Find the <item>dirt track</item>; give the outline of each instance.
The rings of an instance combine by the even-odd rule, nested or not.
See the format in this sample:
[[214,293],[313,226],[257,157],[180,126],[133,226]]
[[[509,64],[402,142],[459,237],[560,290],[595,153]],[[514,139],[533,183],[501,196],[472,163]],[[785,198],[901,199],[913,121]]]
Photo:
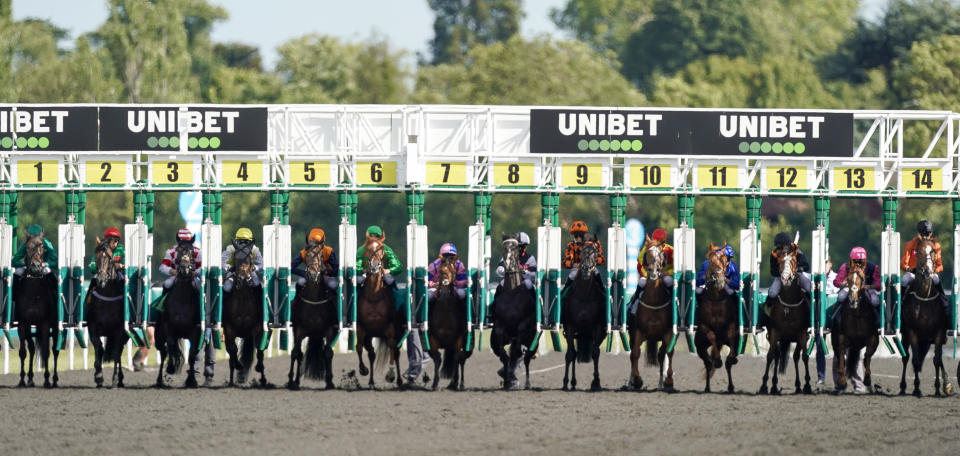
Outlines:
[[[216,388],[181,390],[184,374],[175,378],[177,388],[162,391],[151,388],[157,370],[127,374],[128,389],[94,389],[92,371],[62,372],[59,390],[16,389],[17,375],[0,376],[0,405],[6,418],[0,428],[0,446],[5,454],[205,454],[259,454],[279,452],[303,454],[437,454],[442,451],[470,454],[532,453],[609,454],[727,454],[811,454],[818,453],[843,454],[960,454],[960,397],[924,398],[848,394],[838,397],[821,390],[814,396],[793,396],[793,368],[781,386],[790,386],[781,397],[756,396],[762,370],[761,358],[743,357],[733,372],[738,394],[702,394],[702,364],[689,353],[676,354],[676,380],[679,394],[621,392],[629,370],[629,356],[604,354],[601,360],[601,376],[605,392],[561,392],[562,356],[553,352],[532,362],[534,391],[499,391],[498,363],[487,349],[474,355],[467,363],[467,392],[397,391],[378,375],[381,391],[320,391],[318,382],[306,381],[302,391]],[[900,360],[882,359],[874,362],[875,381],[888,393],[899,384]],[[289,357],[268,359],[268,380],[278,385],[285,383]],[[345,372],[357,368],[355,355],[335,356],[336,379],[349,387]],[[928,360],[922,383],[925,394],[932,394],[932,366]],[[580,365],[579,387],[589,386],[588,365]],[[226,382],[226,361],[217,364],[217,384]],[[653,367],[641,371],[649,385],[657,383]],[[713,389],[725,390],[725,374],[714,378]],[[952,358],[946,360],[950,374],[955,375],[956,363]]]

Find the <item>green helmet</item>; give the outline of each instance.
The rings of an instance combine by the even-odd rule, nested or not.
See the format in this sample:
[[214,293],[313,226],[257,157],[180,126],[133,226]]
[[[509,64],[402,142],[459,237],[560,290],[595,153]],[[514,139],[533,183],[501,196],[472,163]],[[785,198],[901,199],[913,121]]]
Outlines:
[[376,225],[371,225],[373,226],[368,227],[366,231],[366,234],[371,236],[382,237],[383,235],[383,231],[380,227]]

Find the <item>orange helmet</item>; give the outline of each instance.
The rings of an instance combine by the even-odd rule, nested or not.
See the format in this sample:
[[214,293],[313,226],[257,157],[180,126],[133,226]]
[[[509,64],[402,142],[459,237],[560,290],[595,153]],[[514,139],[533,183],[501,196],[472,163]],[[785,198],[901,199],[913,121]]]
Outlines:
[[578,220],[573,222],[570,229],[570,233],[572,234],[580,232],[585,233],[589,231],[586,224],[582,220]]
[[319,243],[325,242],[325,233],[322,229],[318,228],[313,228],[309,233],[307,238],[308,242],[311,241],[315,241]]

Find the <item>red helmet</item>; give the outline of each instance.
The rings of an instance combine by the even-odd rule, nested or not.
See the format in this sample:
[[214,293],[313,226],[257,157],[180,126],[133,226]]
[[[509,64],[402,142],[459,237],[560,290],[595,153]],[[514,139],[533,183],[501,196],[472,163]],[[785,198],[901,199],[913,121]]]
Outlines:
[[121,235],[118,229],[113,227],[110,227],[105,230],[103,237],[105,238],[112,237],[121,238]]
[[662,242],[666,241],[667,236],[667,232],[663,229],[662,228],[658,228],[653,231],[651,235],[651,239]]
[[850,260],[866,260],[867,256],[866,250],[862,247],[857,246],[853,248],[850,252]]
[[177,237],[180,240],[191,240],[193,239],[193,235],[189,229],[187,228],[180,228],[182,229],[178,230]]
[[586,224],[582,220],[578,220],[573,222],[570,229],[570,233],[573,234],[580,232],[585,233],[589,231]]

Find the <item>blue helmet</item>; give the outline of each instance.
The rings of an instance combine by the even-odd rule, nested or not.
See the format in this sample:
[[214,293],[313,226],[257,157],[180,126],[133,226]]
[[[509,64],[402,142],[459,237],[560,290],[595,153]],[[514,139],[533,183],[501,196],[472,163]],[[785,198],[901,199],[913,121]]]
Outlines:
[[727,257],[731,259],[735,257],[735,252],[732,246],[728,245],[724,248],[724,253]]

